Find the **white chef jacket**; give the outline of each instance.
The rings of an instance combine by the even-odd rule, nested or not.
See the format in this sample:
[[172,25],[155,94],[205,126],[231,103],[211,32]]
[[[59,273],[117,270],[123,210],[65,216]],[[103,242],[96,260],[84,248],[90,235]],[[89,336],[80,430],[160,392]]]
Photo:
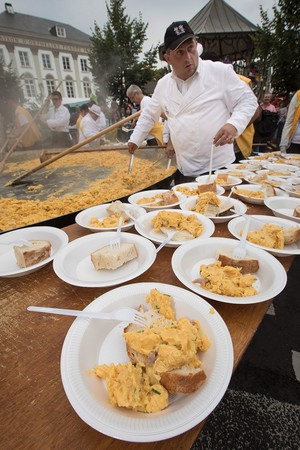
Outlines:
[[48,126],[52,131],[59,132],[69,132],[69,128],[70,114],[69,110],[65,106],[61,105],[57,108],[55,108],[52,104],[49,108],[48,112],[44,115],[44,117]]
[[[231,65],[199,59],[197,71],[188,79],[184,81],[177,78],[173,72],[166,75],[158,81],[150,102],[142,112],[135,129],[129,140],[139,146],[162,112],[166,115],[172,141],[176,154],[178,169],[186,176],[197,176],[209,170],[210,154],[213,138],[220,128],[228,122],[237,128],[237,135],[241,134],[248,124],[256,110],[258,105],[256,97],[248,86],[238,78]],[[232,143],[214,148],[213,171],[233,162],[235,157]]]
[[[102,111],[96,121],[93,119],[89,113],[85,115],[82,119],[80,123],[79,130],[79,143],[86,139],[98,133],[106,127],[106,120],[105,116]],[[95,140],[83,146],[83,148],[91,148],[95,147],[99,145],[98,139]]]

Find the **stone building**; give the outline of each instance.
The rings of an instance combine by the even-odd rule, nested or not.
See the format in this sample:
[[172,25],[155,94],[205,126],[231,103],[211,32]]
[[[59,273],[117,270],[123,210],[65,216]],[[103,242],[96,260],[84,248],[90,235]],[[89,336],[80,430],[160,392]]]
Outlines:
[[91,93],[96,91],[89,65],[89,59],[88,55],[90,44],[89,36],[81,31],[67,24],[51,20],[15,12],[11,3],[5,3],[5,11],[0,14],[0,57],[5,65],[10,65],[21,79],[25,100],[41,102],[62,81],[59,89],[63,97],[64,103],[74,104],[78,101],[89,98]]

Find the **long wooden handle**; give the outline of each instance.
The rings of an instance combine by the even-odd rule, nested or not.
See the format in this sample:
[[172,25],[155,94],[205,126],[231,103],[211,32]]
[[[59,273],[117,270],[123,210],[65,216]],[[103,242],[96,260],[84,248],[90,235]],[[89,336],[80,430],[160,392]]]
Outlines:
[[98,133],[71,147],[62,152],[48,160],[40,164],[31,170],[11,181],[4,186],[8,186],[12,185],[26,177],[26,176],[39,170],[55,161],[72,152],[92,141],[121,126],[131,120],[139,116],[142,111],[139,111],[125,118],[106,128],[102,130]]
[[[18,137],[15,143],[10,149],[1,163],[0,174],[3,172],[7,159],[9,158],[12,153],[16,148],[23,137],[26,134],[33,124],[39,117],[42,113],[46,105],[52,94],[49,94],[46,100],[46,101],[35,115],[30,122],[28,122],[21,133]],[[59,88],[62,83],[62,80],[57,86],[55,90]]]

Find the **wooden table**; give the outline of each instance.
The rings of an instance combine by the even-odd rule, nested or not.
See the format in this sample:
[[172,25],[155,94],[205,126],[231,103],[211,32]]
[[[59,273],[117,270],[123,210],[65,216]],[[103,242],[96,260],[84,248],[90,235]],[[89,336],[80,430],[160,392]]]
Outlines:
[[[60,354],[65,336],[74,318],[62,316],[48,316],[42,318],[26,310],[28,305],[38,305],[78,309],[83,309],[94,299],[112,288],[84,288],[68,285],[57,277],[53,270],[51,263],[40,270],[24,277],[0,279],[1,309],[1,384],[2,397],[1,404],[2,450],[9,450],[38,450],[49,449],[68,450],[119,449],[134,450],[138,449],[165,450],[176,449],[189,450],[203,426],[203,422],[187,432],[168,440],[144,444],[125,442],[108,437],[96,431],[82,421],[72,408],[63,390],[60,374]],[[267,310],[272,300],[252,305],[235,305],[208,300],[226,321],[233,342],[234,352],[234,368],[236,368]],[[162,282],[184,287],[177,279],[171,269],[170,262],[174,248],[163,248],[158,254],[154,266],[129,283],[148,282]],[[72,240],[90,233],[75,224],[64,229]],[[225,224],[216,224],[215,237],[232,237]],[[251,207],[248,212],[252,214],[271,214],[265,206]],[[278,258],[287,270],[293,262],[293,257]]]

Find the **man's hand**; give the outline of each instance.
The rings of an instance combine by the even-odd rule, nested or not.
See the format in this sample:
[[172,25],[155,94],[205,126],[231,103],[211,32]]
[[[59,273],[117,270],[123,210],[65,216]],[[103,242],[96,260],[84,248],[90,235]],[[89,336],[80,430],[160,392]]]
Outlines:
[[134,152],[138,147],[137,145],[132,142],[129,141],[128,144],[128,150],[130,154],[134,154]]
[[233,143],[233,142],[237,135],[237,131],[235,127],[230,124],[226,124],[218,131],[213,140],[213,144],[217,147],[218,146],[220,146]]
[[166,154],[169,159],[172,158],[175,153],[171,139],[170,138],[166,146],[166,151],[165,149]]

